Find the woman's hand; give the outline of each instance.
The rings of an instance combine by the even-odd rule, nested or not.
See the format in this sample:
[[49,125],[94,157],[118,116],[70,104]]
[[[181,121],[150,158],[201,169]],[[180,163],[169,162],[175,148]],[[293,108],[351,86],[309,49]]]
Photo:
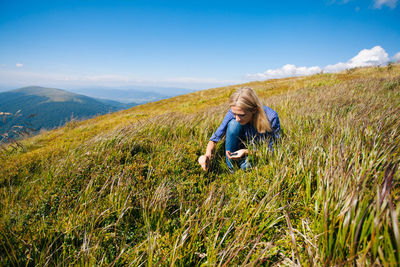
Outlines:
[[238,150],[234,152],[226,151],[226,154],[229,159],[236,160],[240,159],[246,155],[248,154],[248,150],[246,149],[242,149]]
[[209,141],[207,145],[206,151],[204,155],[200,156],[198,159],[198,161],[204,171],[207,171],[209,167],[211,161],[213,157],[213,154],[215,150],[216,146],[216,142],[212,141]]
[[210,157],[206,155],[203,155],[198,158],[198,161],[204,171],[207,171],[209,167],[210,161]]

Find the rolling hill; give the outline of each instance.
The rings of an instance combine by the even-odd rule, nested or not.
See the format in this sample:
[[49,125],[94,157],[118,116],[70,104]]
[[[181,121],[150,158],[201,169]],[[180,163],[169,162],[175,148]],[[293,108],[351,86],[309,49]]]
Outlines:
[[[254,82],[242,85],[209,89],[139,106],[79,122],[69,123],[63,127],[23,140],[18,147],[2,147],[0,166],[0,265],[69,265],[190,266],[264,266],[291,265],[320,266],[373,265],[394,266],[400,264],[400,236],[399,232],[400,188],[398,167],[400,162],[400,65],[391,65],[386,67],[359,68],[337,73]],[[202,172],[196,160],[203,153],[210,137],[226,114],[229,95],[237,88],[244,85],[253,87],[264,103],[278,112],[284,134],[274,152],[266,151],[262,144],[249,152],[256,166],[247,172],[239,170],[232,175],[225,169],[223,142],[218,143],[216,154],[209,172]]]
[[117,87],[113,88],[105,87],[88,88],[70,89],[70,91],[76,93],[81,94],[92,97],[98,99],[106,99],[113,100],[118,102],[127,104],[132,103],[142,104],[156,101],[188,93],[193,92],[193,90],[183,89],[184,88],[165,87],[135,86],[126,86],[124,87]]
[[72,119],[80,120],[90,118],[97,115],[104,114],[125,108],[125,105],[115,102],[104,102],[82,95],[72,93],[59,89],[31,86],[0,93],[0,111],[15,114],[20,111],[19,116],[10,116],[4,121],[0,121],[0,133],[8,132],[13,125],[22,125],[33,128],[36,130],[44,129],[50,129],[61,126]]

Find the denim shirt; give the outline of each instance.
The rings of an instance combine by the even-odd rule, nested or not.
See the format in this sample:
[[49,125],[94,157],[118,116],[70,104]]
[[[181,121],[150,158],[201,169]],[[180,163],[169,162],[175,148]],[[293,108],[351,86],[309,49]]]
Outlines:
[[[279,118],[277,112],[267,106],[263,106],[266,115],[271,125],[272,132],[261,133],[257,132],[257,131],[251,123],[248,123],[242,127],[244,127],[244,133],[246,141],[251,143],[269,139],[269,143],[268,145],[269,149],[273,150],[273,143],[277,141],[280,136],[281,131]],[[228,124],[230,121],[236,119],[230,109],[225,116],[221,124],[215,132],[210,139],[210,141],[217,142],[224,136],[225,136]]]

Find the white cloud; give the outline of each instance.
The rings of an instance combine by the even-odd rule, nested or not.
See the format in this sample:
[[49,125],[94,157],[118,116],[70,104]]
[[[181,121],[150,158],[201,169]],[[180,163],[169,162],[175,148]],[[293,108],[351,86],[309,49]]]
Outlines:
[[[385,5],[391,8],[392,9],[396,8],[398,0],[372,0],[373,8],[377,9],[381,9]],[[339,5],[345,5],[350,3],[351,2],[355,2],[352,0],[325,0],[325,3],[328,5],[332,5],[334,4]],[[355,10],[357,13],[360,9],[361,8],[357,6],[355,9]]]
[[321,72],[321,68],[317,66],[309,67],[298,67],[294,65],[290,64],[285,64],[282,68],[276,69],[270,69],[264,72],[265,73],[248,74],[246,77],[250,79],[256,79],[254,80],[262,79],[279,78],[293,76],[297,76],[310,75],[315,74]]
[[324,69],[325,72],[335,72],[340,71],[351,68],[369,66],[383,65],[389,63],[389,58],[386,52],[381,46],[376,46],[371,49],[364,49],[359,52],[357,56],[354,57],[345,63],[340,62],[336,64],[326,66]]
[[329,73],[333,72],[337,72],[342,71],[346,69],[350,68],[347,63],[344,63],[340,62],[332,65],[328,65],[324,68],[324,72],[329,72]]
[[400,52],[396,53],[392,58],[392,60],[396,62],[400,62]]
[[23,67],[23,64],[21,63],[16,63],[16,67],[21,68]]
[[325,0],[326,4],[330,5],[335,4],[340,4],[338,5],[346,4],[350,2],[350,0],[326,0],[326,2]]
[[380,46],[376,46],[371,49],[364,49],[360,51],[358,55],[352,58],[348,63],[350,67],[354,67],[369,66],[387,64],[389,60],[388,55],[384,49]]
[[374,8],[381,9],[382,7],[382,6],[386,5],[390,7],[392,9],[394,9],[395,8],[397,4],[397,0],[374,0]]
[[[262,73],[250,74],[246,75],[246,78],[253,80],[258,80],[296,76],[310,75],[322,72],[336,72],[351,68],[369,66],[384,65],[388,63],[389,59],[388,55],[384,49],[380,46],[376,46],[370,49],[364,49],[360,51],[357,55],[345,63],[341,62],[331,65],[327,65],[326,67],[322,68],[318,66],[308,67],[298,67],[294,65],[290,64],[285,65],[281,68],[277,69],[270,69]],[[400,52],[394,56],[400,60]]]

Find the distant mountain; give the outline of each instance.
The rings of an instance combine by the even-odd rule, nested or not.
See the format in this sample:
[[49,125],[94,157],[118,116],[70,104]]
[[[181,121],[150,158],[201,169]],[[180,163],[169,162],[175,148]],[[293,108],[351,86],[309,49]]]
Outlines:
[[98,101],[104,104],[117,108],[118,110],[127,109],[134,106],[140,105],[142,103],[129,102],[131,103],[123,103],[116,101],[108,99],[96,98],[94,98]]
[[120,87],[115,88],[119,90],[129,91],[133,91],[152,92],[157,93],[161,95],[166,95],[164,96],[172,97],[176,96],[190,93],[195,91],[195,90],[183,88],[173,87],[168,87],[148,86],[124,86]]
[[37,130],[44,128],[49,129],[63,125],[72,118],[77,119],[83,119],[92,117],[97,115],[104,114],[127,108],[128,105],[112,101],[108,102],[105,100],[100,101],[86,96],[68,92],[60,89],[31,86],[0,93],[0,112],[5,112],[15,114],[20,110],[20,117],[10,116],[4,120],[0,120],[0,134],[4,133],[9,131],[13,125],[22,125],[29,126]]
[[160,87],[138,86],[128,86],[124,87],[118,87],[114,88],[104,87],[88,88],[72,89],[68,90],[75,93],[83,94],[94,98],[103,99],[108,99],[116,101],[123,103],[134,103],[141,104],[149,102],[152,102],[172,97],[193,92],[194,90],[185,89],[181,88],[167,87]]

